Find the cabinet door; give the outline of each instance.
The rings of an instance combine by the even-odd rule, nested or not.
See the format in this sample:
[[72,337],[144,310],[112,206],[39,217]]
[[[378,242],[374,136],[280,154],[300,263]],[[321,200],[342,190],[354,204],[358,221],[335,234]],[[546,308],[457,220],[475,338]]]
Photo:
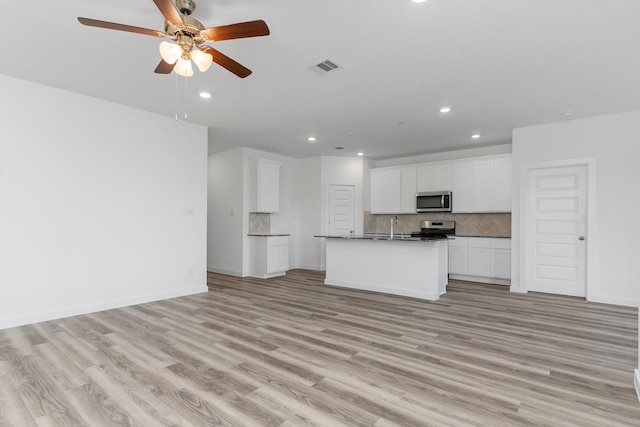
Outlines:
[[503,238],[505,239],[499,239],[495,238],[491,239],[492,255],[492,277],[496,278],[507,279],[511,279],[511,239]]
[[494,211],[507,212],[511,211],[512,172],[512,160],[509,158],[495,160],[495,178]]
[[452,274],[467,275],[467,266],[468,262],[467,251],[468,251],[467,244],[467,238],[463,237],[457,237],[454,239],[448,241],[449,251],[449,273]]
[[508,249],[492,249],[492,276],[490,277],[505,279],[511,279],[511,251]]
[[260,166],[261,170],[260,171],[260,203],[263,212],[270,212],[275,213],[279,211],[279,173],[280,165],[275,163],[267,162],[262,162]]
[[491,257],[492,250],[491,247],[491,238],[469,238],[468,247],[468,274],[473,276],[486,277],[491,277],[492,262]]
[[403,168],[401,172],[401,213],[416,213],[416,167],[409,167],[407,168]]
[[427,165],[419,166],[417,170],[417,192],[438,191],[452,191],[452,164],[439,164],[437,165]]
[[275,213],[279,211],[279,206],[280,164],[266,159],[254,159],[251,164],[250,169],[250,212]]
[[452,212],[471,212],[470,175],[471,162],[454,162],[452,169]]
[[484,160],[480,161],[473,161],[471,167],[471,177],[470,181],[471,189],[471,212],[491,212],[494,208],[494,182],[495,178],[494,173],[495,160]]
[[277,245],[275,246],[269,246],[268,250],[267,273],[271,274],[274,273],[286,271],[288,270],[288,260],[289,256],[288,245]]
[[401,188],[402,184],[401,175],[401,169],[397,169],[371,170],[370,191],[371,214],[380,214],[401,213]]

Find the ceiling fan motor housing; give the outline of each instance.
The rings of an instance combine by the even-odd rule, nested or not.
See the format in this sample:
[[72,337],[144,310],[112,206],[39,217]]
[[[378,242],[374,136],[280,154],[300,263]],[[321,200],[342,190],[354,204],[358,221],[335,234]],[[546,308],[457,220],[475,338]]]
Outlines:
[[180,13],[184,15],[191,15],[193,11],[194,11],[196,6],[194,2],[191,0],[175,0],[176,6]]

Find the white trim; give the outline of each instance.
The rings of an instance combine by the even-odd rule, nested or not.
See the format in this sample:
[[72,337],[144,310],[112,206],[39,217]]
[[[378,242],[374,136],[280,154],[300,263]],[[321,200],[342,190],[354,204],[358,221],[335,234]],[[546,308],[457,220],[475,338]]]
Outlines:
[[475,276],[471,276],[454,274],[449,274],[449,279],[456,280],[474,282],[499,285],[507,286],[511,286],[511,281],[508,279],[491,278]]
[[302,269],[316,271],[326,271],[326,269],[319,265],[301,264],[302,265],[293,266],[289,269]]
[[595,302],[598,297],[593,295],[597,281],[597,255],[596,178],[596,157],[568,159],[524,164],[520,166],[520,181],[519,186],[520,192],[519,252],[518,267],[519,265],[518,284],[516,288],[512,287],[511,291],[524,293],[528,291],[526,278],[527,274],[526,258],[527,238],[528,186],[529,172],[533,170],[577,166],[585,166],[587,177],[587,226],[586,275],[586,300]]
[[4,319],[0,319],[0,330],[13,327],[46,321],[107,310],[146,303],[161,300],[179,297],[208,292],[208,288],[205,284],[204,286],[195,286],[162,293],[142,295],[136,297],[113,300],[96,304],[90,304],[64,308],[46,312],[35,313],[24,316]]
[[634,378],[634,382],[636,391],[638,398],[639,402],[640,400],[640,369],[635,369],[634,372],[635,373]]
[[207,267],[207,271],[210,272],[228,275],[238,277],[243,277],[242,272],[240,271],[221,268],[211,267]]
[[[363,196],[362,183],[355,181],[323,181],[323,186],[321,206],[321,235],[327,235],[329,230],[330,206],[330,190],[331,186],[354,186],[354,216],[355,214],[354,222],[355,234],[362,234],[364,225],[364,217],[362,200]],[[325,270],[326,266],[326,243],[325,239],[321,239],[321,246],[320,250],[321,260],[320,270]]]

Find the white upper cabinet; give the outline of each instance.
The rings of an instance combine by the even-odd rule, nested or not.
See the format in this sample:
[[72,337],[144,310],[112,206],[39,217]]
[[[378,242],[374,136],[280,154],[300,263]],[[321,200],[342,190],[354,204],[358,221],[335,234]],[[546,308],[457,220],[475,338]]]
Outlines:
[[403,167],[401,170],[402,183],[401,184],[401,209],[400,213],[416,213],[416,172],[417,172],[415,167]]
[[371,171],[370,190],[371,213],[382,214],[400,213],[402,206],[401,202],[402,186],[401,168],[383,168],[381,169],[375,169]]
[[487,212],[511,212],[511,156],[496,156],[495,157],[481,158],[465,161],[453,162],[452,211],[476,213]]
[[471,204],[470,181],[471,165],[471,161],[461,161],[459,162],[454,162],[452,169],[452,212],[471,212]]
[[371,170],[371,214],[397,214],[416,213],[416,193],[432,191],[452,191],[452,213],[511,212],[511,198],[512,166],[511,155],[497,155],[457,161],[430,163],[397,167],[388,167]]
[[280,163],[264,159],[253,159],[250,163],[250,212],[273,213],[277,213],[279,209]]
[[495,161],[491,160],[483,160],[479,161],[473,160],[471,167],[471,208],[472,212],[489,212],[493,211],[494,199],[494,191],[495,177],[494,175]]
[[416,170],[415,166],[406,166],[404,167],[395,167],[375,169],[371,171],[370,192],[371,214],[393,214],[416,213]]
[[452,163],[435,163],[433,164],[428,164],[418,165],[417,170],[417,192],[442,191],[452,191]]
[[510,212],[512,208],[512,196],[511,198],[512,190],[512,159],[510,158],[501,158],[495,160],[495,178],[494,211],[506,212]]

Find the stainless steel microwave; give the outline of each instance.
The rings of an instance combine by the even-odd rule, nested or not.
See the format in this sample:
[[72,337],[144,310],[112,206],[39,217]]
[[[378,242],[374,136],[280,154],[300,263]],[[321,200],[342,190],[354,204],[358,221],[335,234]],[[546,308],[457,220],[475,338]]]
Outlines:
[[418,213],[429,212],[451,212],[452,200],[452,192],[419,192],[417,195],[416,207]]

